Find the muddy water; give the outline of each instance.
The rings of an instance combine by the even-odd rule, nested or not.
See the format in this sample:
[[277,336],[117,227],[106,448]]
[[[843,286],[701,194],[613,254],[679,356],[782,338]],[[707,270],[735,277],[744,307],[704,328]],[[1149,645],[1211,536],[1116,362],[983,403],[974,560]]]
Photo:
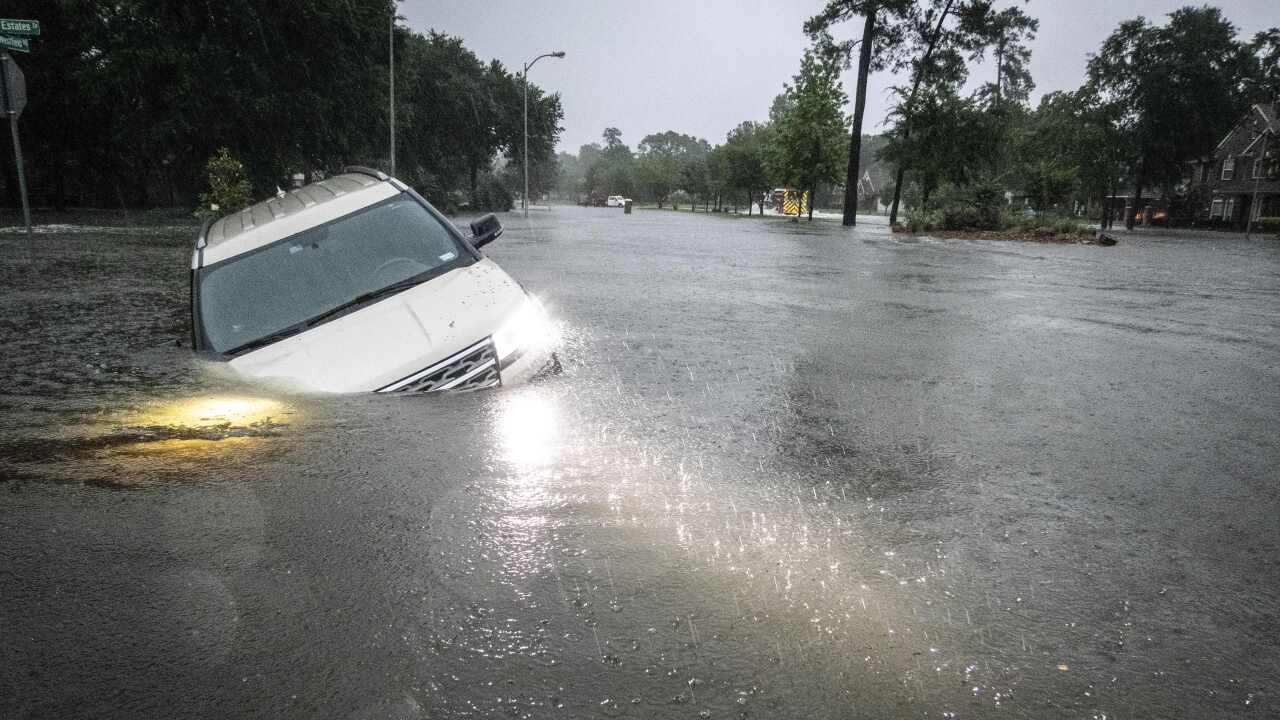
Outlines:
[[189,358],[186,343],[185,233],[2,235],[0,424],[0,716],[345,717],[1232,717],[1275,714],[1278,699],[1276,418],[1280,416],[1280,247],[1230,238],[1130,237],[1115,249],[895,239],[876,223],[858,230],[671,214],[562,208],[510,226],[489,254],[546,301],[565,328],[564,375],[536,385],[441,398],[303,397],[245,385]]

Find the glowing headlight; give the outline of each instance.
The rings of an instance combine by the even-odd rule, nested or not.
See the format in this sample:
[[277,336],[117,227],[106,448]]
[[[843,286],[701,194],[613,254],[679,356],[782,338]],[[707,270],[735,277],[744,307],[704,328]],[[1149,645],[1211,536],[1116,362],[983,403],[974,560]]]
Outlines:
[[553,329],[540,303],[530,295],[522,305],[492,336],[500,365],[532,349],[545,348],[550,342],[553,335]]

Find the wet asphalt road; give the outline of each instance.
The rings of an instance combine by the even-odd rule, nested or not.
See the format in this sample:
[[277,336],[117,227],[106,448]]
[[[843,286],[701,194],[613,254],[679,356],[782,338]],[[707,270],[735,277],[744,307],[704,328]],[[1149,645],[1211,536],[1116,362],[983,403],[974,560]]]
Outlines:
[[0,372],[0,717],[671,718],[1229,718],[1280,714],[1280,441],[1280,243],[1223,237],[1133,235],[1114,248],[895,238],[874,221],[859,229],[645,211],[557,208],[524,221],[513,213],[489,254],[545,301],[564,326],[564,374],[541,384],[445,398],[297,397],[242,385],[190,359],[185,348],[187,233],[0,235]]

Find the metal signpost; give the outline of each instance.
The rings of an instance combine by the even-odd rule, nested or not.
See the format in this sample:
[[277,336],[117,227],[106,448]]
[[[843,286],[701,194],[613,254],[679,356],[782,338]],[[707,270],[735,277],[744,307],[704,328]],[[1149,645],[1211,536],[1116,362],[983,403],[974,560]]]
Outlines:
[[26,105],[26,88],[24,75],[9,51],[30,52],[30,37],[40,36],[40,24],[38,20],[0,18],[0,111],[9,119],[26,230],[29,236],[32,232],[26,177],[18,130],[18,119]]

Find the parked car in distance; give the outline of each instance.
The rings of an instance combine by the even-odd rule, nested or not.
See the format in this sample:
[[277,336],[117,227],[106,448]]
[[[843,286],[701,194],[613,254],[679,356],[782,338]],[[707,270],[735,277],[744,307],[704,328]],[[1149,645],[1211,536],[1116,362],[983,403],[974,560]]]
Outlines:
[[620,195],[612,195],[607,197],[607,207],[622,207],[625,201],[624,197]]
[[503,234],[500,222],[492,213],[471,223],[472,237],[466,238],[413,189],[378,171],[350,167],[346,173],[297,189],[204,225],[190,261],[193,349],[205,359],[225,363],[245,377],[277,381],[308,391],[408,393],[485,388],[520,381],[555,363],[553,330],[540,303],[478,249]]

